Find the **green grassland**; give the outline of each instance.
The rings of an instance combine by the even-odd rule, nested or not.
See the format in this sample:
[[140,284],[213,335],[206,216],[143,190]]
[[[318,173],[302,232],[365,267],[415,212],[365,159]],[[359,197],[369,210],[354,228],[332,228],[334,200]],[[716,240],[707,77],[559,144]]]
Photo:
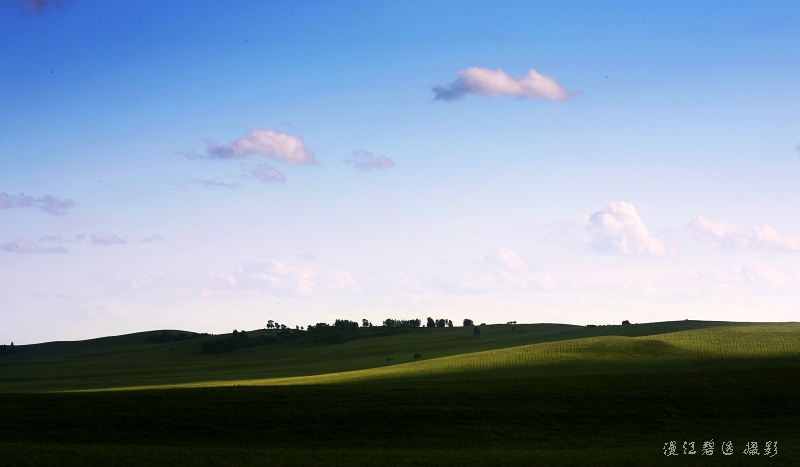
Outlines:
[[[474,377],[600,372],[693,367],[756,361],[774,361],[798,356],[800,337],[800,325],[792,323],[759,324],[681,321],[675,322],[593,327],[552,324],[508,325],[483,326],[481,336],[474,336],[471,328],[413,328],[386,335],[378,328],[362,330],[367,337],[339,344],[328,344],[310,336],[218,354],[203,354],[202,345],[221,336],[209,336],[176,342],[158,343],[150,340],[160,332],[141,333],[76,342],[57,342],[18,347],[14,354],[0,356],[0,392],[53,391],[191,384],[258,384],[334,382],[356,378],[415,377],[449,377],[465,372]],[[276,331],[252,331],[249,338],[255,340]],[[314,378],[287,379],[307,375]],[[412,358],[418,352],[422,359]]]
[[[800,454],[800,323],[733,323],[682,321],[592,328],[553,324],[483,326],[479,337],[470,328],[412,329],[390,334],[376,327],[343,343],[331,344],[307,334],[293,339],[216,354],[203,353],[203,343],[226,336],[209,336],[161,344],[150,339],[159,333],[143,333],[84,341],[19,346],[13,354],[0,354],[0,465],[609,465],[798,465]],[[663,445],[670,440],[703,442],[714,438],[716,455],[663,456]],[[779,441],[779,456],[744,456],[744,443],[757,440],[762,451],[767,440]],[[735,455],[722,457],[719,446],[728,439],[734,443]],[[275,331],[248,332],[252,340]]]

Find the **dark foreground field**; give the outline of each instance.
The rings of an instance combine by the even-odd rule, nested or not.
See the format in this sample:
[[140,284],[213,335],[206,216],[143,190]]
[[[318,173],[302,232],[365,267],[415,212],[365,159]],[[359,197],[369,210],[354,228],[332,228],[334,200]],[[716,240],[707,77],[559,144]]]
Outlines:
[[[476,380],[374,382],[361,384],[235,387],[75,393],[0,393],[0,465],[547,465],[800,465],[800,363],[710,369]],[[764,452],[766,441],[778,441],[778,455],[767,458]],[[676,440],[678,456],[664,457],[664,443]],[[743,454],[747,442],[758,442],[759,457]],[[713,456],[701,455],[704,440],[715,442]],[[683,455],[683,441],[695,442],[696,455]],[[725,441],[732,441],[734,454],[725,457],[720,449]]]

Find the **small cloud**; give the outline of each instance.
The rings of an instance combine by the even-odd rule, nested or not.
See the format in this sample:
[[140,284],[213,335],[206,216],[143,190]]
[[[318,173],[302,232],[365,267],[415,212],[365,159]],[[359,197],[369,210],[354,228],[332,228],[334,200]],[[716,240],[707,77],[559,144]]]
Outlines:
[[302,295],[306,295],[316,290],[318,283],[317,278],[318,274],[315,270],[309,267],[305,268],[300,268],[289,266],[277,261],[272,261],[271,263],[258,267],[257,270],[250,273],[249,278],[261,284],[261,286],[273,292],[284,292],[297,293]]
[[126,305],[122,303],[111,301],[96,300],[92,302],[84,304],[85,311],[90,315],[104,315],[104,314],[127,318],[133,316],[132,310]]
[[121,238],[114,234],[110,233],[98,233],[91,234],[91,240],[94,245],[103,246],[118,245],[127,244],[126,240]]
[[251,175],[259,180],[264,183],[284,182],[286,179],[284,175],[281,172],[274,168],[265,164],[260,164],[250,171]]
[[30,14],[39,14],[52,7],[62,10],[64,10],[68,2],[59,0],[17,0],[17,3],[23,13]]
[[60,215],[64,214],[75,205],[74,201],[70,199],[63,200],[59,200],[50,195],[45,195],[39,198],[34,198],[23,193],[15,196],[4,192],[0,194],[0,209],[21,208],[34,207],[52,215]]
[[510,272],[524,272],[528,270],[528,266],[526,263],[515,251],[508,248],[502,248],[486,256],[486,261],[490,263],[501,267],[501,268]]
[[[307,150],[301,137],[271,130],[254,128],[243,137],[228,144],[221,145],[210,141],[206,141],[206,147],[207,157],[226,159],[244,157],[251,155],[258,155],[279,160],[293,165],[298,164],[313,164],[317,162],[313,153]],[[196,153],[184,153],[186,157],[193,158]]]
[[153,236],[146,238],[140,240],[139,243],[144,243],[163,242],[167,242],[167,239],[157,234],[153,235]]
[[59,235],[57,236],[43,236],[36,241],[40,242],[44,242],[63,243],[74,244],[81,243],[86,236],[86,232],[81,234],[77,235],[72,239],[63,237]]
[[195,150],[189,150],[187,151],[174,151],[174,153],[181,155],[188,159],[192,160],[199,159],[203,158],[203,155],[199,153]]
[[602,254],[617,253],[627,256],[642,255],[649,255],[662,256],[672,252],[672,249],[656,238],[652,236],[632,204],[622,201],[623,202],[612,203],[602,210],[594,213],[588,219],[590,224],[588,228],[593,237],[590,249]]
[[568,91],[553,78],[539,73],[532,67],[527,74],[518,78],[513,78],[501,70],[492,70],[476,67],[472,67],[458,72],[458,79],[446,86],[436,85],[432,89],[435,94],[434,100],[452,101],[461,99],[470,93],[492,97],[509,96],[523,98],[546,99],[556,101],[564,101],[576,95]]
[[787,285],[794,282],[794,277],[790,274],[766,263],[754,263],[741,268],[741,273],[747,282],[756,285],[760,285],[772,287],[778,287]]
[[26,238],[18,238],[12,242],[0,244],[0,251],[24,254],[47,253],[68,253],[67,249],[63,247],[40,248],[35,242]]
[[230,188],[234,188],[242,185],[239,183],[228,183],[215,179],[211,180],[195,179],[188,180],[188,182],[205,186],[212,186]]
[[754,226],[748,229],[736,226],[725,221],[712,222],[699,215],[686,226],[701,236],[711,240],[714,245],[729,249],[764,249],[788,251],[795,251],[800,250],[800,235],[781,235],[771,225]]
[[384,155],[376,156],[371,152],[363,150],[356,150],[351,153],[352,157],[349,159],[344,159],[343,162],[354,167],[361,170],[368,171],[374,169],[389,169],[394,167],[395,163],[389,158]]
[[331,268],[321,275],[327,286],[335,290],[347,292],[362,292],[361,288],[357,283],[353,275],[347,270]]

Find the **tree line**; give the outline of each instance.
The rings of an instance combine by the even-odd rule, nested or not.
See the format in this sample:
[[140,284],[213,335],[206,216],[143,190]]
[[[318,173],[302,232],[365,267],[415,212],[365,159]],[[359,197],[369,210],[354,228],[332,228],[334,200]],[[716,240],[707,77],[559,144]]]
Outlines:
[[[368,319],[363,319],[360,324],[356,321],[344,319],[336,319],[333,324],[322,322],[306,326],[296,326],[294,330],[284,324],[280,324],[273,320],[268,321],[265,330],[276,330],[277,332],[253,337],[245,331],[234,330],[231,334],[203,343],[203,353],[223,353],[259,345],[269,345],[292,339],[308,336],[315,341],[327,344],[338,344],[357,339],[395,334],[399,332],[410,332],[414,329],[422,328],[422,321],[418,319],[398,319],[388,318],[383,321],[381,326],[374,326]],[[444,318],[435,319],[428,316],[425,328],[452,328],[454,325],[452,320]],[[473,326],[473,320],[465,319],[462,324],[466,327]],[[475,334],[480,334],[480,328],[475,327]],[[182,336],[171,336],[167,337],[175,339]]]
[[7,354],[14,353],[15,351],[15,347],[13,342],[11,342],[10,346],[5,345],[7,344],[2,344],[2,346],[0,346],[0,354]]

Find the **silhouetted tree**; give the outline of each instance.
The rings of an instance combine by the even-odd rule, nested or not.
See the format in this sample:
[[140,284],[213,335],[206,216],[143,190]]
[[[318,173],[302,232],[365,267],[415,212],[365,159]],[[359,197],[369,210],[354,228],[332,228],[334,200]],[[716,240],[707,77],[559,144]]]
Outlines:
[[436,326],[436,322],[430,317],[428,317],[427,320],[427,326],[428,328],[432,328]]
[[362,327],[372,327],[372,323],[367,320],[369,319],[362,319]]
[[449,327],[453,327],[453,323],[452,320],[448,320],[447,322],[447,326]]
[[630,325],[631,323],[630,324],[629,320],[624,320],[622,323],[622,325]]
[[403,320],[387,319],[383,321],[383,326],[390,328],[403,328],[420,327],[422,321],[418,319],[407,320]]
[[334,327],[338,330],[346,332],[349,331],[354,331],[358,329],[358,323],[353,321],[336,319],[334,325]]
[[464,319],[463,322],[463,326],[465,327],[469,327],[474,325],[474,324],[473,320],[469,319]]

